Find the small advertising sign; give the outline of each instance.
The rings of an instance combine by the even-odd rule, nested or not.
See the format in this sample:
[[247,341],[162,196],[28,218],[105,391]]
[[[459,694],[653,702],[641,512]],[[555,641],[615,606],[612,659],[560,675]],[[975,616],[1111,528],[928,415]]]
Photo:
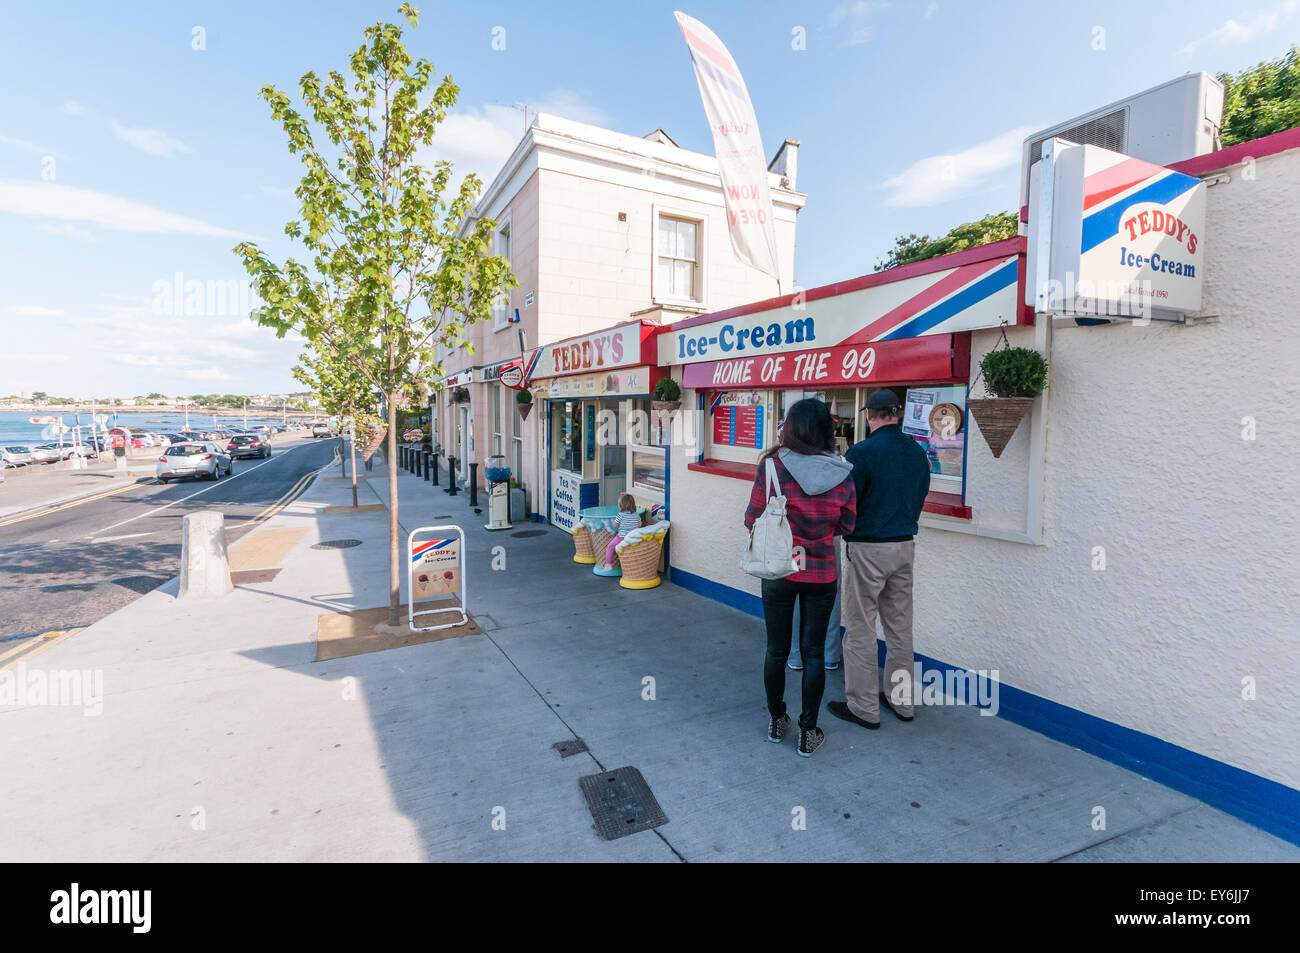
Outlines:
[[717,445],[739,447],[750,449],[762,449],[763,443],[764,411],[763,394],[753,391],[727,392],[717,395],[711,405],[713,417],[713,444]]
[[425,599],[457,593],[459,588],[460,554],[460,539],[453,536],[414,542],[411,551],[412,592],[414,600]]
[[521,361],[514,361],[500,366],[497,373],[498,380],[506,387],[517,390],[522,389],[524,381],[524,375]]
[[901,430],[906,434],[928,438],[931,434],[930,415],[935,403],[937,394],[933,389],[909,389],[907,393]]

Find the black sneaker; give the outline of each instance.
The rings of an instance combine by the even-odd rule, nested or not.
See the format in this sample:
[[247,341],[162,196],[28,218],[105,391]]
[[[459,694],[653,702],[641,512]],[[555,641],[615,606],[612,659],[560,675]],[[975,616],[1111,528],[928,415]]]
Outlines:
[[803,757],[811,757],[814,751],[820,747],[825,739],[824,733],[818,726],[811,729],[800,728],[797,754]]
[[846,702],[832,701],[827,704],[827,708],[832,714],[841,719],[871,730],[879,729],[880,725],[879,721],[871,722],[859,717],[849,709]]
[[780,743],[786,735],[791,723],[790,719],[786,713],[778,717],[770,716],[767,736],[767,740],[774,743]]

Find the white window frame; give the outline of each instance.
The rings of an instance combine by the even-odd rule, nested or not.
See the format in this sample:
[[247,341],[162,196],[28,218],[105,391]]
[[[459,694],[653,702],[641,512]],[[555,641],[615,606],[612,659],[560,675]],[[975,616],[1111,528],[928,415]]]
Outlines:
[[[496,226],[493,233],[493,254],[502,254],[502,237],[504,234],[507,247],[504,253],[507,261],[513,270],[513,234],[511,212],[507,208],[496,219]],[[507,292],[493,304],[493,333],[504,330],[510,326],[509,320],[511,299],[511,293]]]
[[503,440],[502,417],[502,391],[505,390],[504,385],[496,383],[493,388],[492,394],[493,412],[493,455],[502,455]]
[[[675,305],[707,311],[708,289],[707,278],[708,274],[709,218],[705,210],[664,203],[654,203],[652,208],[651,263],[652,299],[655,304]],[[697,259],[696,264],[696,282],[698,289],[698,298],[686,298],[670,294],[659,282],[659,253],[658,244],[659,224],[661,217],[689,220],[696,224]]]

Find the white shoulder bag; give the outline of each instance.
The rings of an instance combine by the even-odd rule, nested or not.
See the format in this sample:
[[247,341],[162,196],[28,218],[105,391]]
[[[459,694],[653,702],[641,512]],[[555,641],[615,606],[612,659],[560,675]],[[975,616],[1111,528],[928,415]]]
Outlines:
[[[770,456],[766,461],[766,508],[752,524],[748,544],[739,563],[743,571],[763,579],[777,579],[786,577],[799,570],[793,554],[794,544],[792,532],[786,516],[786,498],[780,491],[779,477],[773,460]],[[775,483],[775,496],[772,490]]]

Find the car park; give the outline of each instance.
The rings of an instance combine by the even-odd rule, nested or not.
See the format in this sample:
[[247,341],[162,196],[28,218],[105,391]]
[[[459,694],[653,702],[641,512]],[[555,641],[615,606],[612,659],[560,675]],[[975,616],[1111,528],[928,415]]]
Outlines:
[[198,479],[218,479],[233,472],[233,462],[231,457],[212,442],[199,442],[193,441],[170,445],[158,459],[155,473],[159,483],[165,484],[171,480],[192,477]]
[[245,433],[232,436],[226,446],[227,453],[234,459],[253,457],[265,458],[271,456],[271,449],[269,444],[259,433]]

